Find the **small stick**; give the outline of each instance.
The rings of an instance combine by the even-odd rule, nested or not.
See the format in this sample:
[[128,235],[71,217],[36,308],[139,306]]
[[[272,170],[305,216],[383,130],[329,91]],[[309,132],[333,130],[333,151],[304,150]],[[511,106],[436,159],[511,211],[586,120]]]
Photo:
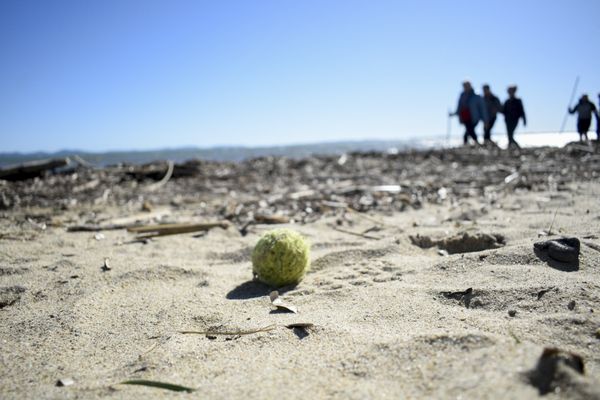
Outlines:
[[206,231],[216,227],[226,229],[231,224],[227,221],[218,221],[216,222],[212,222],[192,224],[164,224],[133,227],[126,229],[130,232],[140,234],[139,237],[147,238],[170,235],[202,231]]
[[381,226],[390,226],[382,222],[377,219],[364,214],[357,211],[349,207],[346,207],[346,211],[353,213],[365,219],[375,223]]
[[[572,90],[571,96],[569,101],[568,108],[571,108],[572,103],[574,99],[579,82],[579,76],[577,76]],[[566,111],[561,127],[561,128],[559,133],[563,134],[567,120],[569,114],[568,110]]]
[[95,232],[105,230],[115,230],[129,228],[132,226],[125,224],[109,224],[105,225],[91,224],[85,224],[81,225],[72,225],[67,227],[67,232]]
[[250,330],[228,331],[209,331],[211,330],[203,331],[179,331],[179,333],[184,334],[190,334],[211,335],[234,336],[243,335],[247,335],[270,331],[275,329],[277,325],[270,325],[265,327],[257,329]]
[[552,234],[552,228],[556,218],[557,213],[560,207],[561,206],[558,206],[555,211],[554,215],[549,228],[547,232],[549,236],[550,235]]
[[343,229],[338,227],[332,226],[333,229],[340,232],[356,236],[362,237],[368,239],[376,240],[380,240],[381,238],[373,236],[368,235],[364,233],[359,233]]
[[169,181],[172,176],[174,169],[174,162],[170,160],[168,162],[168,166],[167,171],[165,175],[159,182],[152,184],[147,187],[146,188],[147,191],[154,191],[164,185]]

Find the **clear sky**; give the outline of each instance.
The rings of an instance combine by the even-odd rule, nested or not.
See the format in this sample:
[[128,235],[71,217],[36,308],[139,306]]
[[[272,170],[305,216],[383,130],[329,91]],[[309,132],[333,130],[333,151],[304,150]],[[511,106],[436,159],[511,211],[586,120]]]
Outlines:
[[[407,1],[299,0],[247,1],[158,0],[1,0],[0,5],[0,152],[75,149],[96,151],[114,149],[149,149],[166,147],[232,145],[265,145],[363,139],[398,139],[445,134],[448,107],[454,108],[463,78],[469,77],[477,90],[487,81],[502,100],[508,83],[517,83],[529,120],[527,131],[559,131],[576,75],[581,77],[578,94],[585,90],[596,103],[600,89],[600,0]],[[499,134],[505,130],[501,119],[495,129]],[[455,121],[452,132],[458,135],[459,127]],[[573,129],[576,120],[570,118],[568,128]]]

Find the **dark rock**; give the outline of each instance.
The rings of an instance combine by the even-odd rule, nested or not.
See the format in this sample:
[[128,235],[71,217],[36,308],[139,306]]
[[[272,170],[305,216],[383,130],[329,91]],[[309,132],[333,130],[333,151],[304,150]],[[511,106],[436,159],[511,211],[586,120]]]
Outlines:
[[578,262],[580,250],[580,243],[579,239],[575,237],[564,238],[545,241],[534,243],[534,250],[547,254],[547,256],[554,260],[566,263],[574,263]]

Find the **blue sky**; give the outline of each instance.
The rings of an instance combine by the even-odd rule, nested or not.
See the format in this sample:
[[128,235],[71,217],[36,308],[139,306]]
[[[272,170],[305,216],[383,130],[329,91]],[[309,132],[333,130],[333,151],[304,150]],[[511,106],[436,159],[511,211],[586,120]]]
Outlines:
[[[587,91],[595,102],[600,91],[600,0],[553,1],[524,0],[482,1],[290,1],[165,1],[143,0],[62,1],[2,0],[0,6],[0,151],[146,149],[187,146],[246,145],[254,146],[339,140],[392,139],[445,135],[448,108],[455,106],[462,79],[469,76],[478,91],[486,81],[503,100],[507,84],[517,83],[530,121],[526,131],[557,131],[560,127],[576,75],[581,78],[578,92]],[[501,119],[495,129],[497,136],[505,131]],[[459,135],[459,125],[453,122],[453,134]],[[573,129],[575,122],[571,117],[568,128]]]

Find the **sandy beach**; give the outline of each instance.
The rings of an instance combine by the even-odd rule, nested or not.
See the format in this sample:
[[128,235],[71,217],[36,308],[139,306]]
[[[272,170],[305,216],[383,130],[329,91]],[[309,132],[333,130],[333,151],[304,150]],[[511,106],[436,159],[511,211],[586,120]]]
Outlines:
[[[600,162],[597,153],[577,145],[562,149],[528,149],[519,154],[470,148],[394,154],[356,154],[295,160],[265,158],[241,164],[201,162],[176,166],[166,180],[167,165],[94,170],[82,167],[25,181],[1,181],[0,260],[0,397],[4,399],[187,398],[243,399],[254,398],[366,398],[581,399],[600,398]],[[268,297],[273,288],[252,280],[251,250],[263,233],[275,227],[286,227],[302,233],[311,243],[311,270],[298,286],[278,289],[283,300],[299,308],[296,314],[274,309]],[[226,225],[198,232],[143,238],[124,228],[165,223],[201,223],[219,221]],[[559,262],[533,250],[536,243],[566,237],[577,237],[581,243],[577,262]],[[166,382],[196,389],[190,393],[120,383],[136,379]],[[550,369],[538,364],[544,350],[556,361]],[[572,365],[582,362],[583,373]],[[285,327],[304,322],[307,327]]]

